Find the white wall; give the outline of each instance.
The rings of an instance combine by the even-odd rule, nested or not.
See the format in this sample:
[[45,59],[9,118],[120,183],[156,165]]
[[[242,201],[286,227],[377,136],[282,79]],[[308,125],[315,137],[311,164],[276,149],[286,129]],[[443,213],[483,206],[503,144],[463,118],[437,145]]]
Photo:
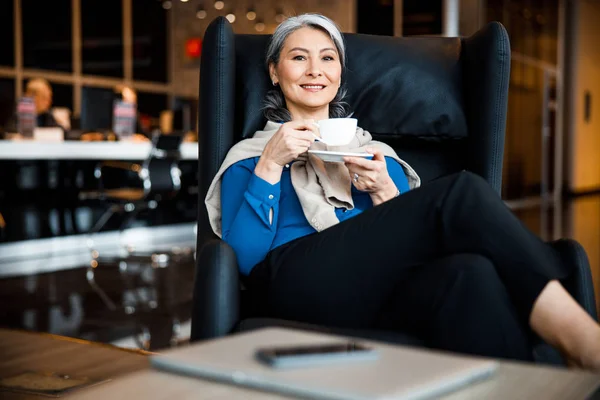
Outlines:
[[231,11],[228,3],[235,4],[233,10],[237,18],[233,25],[235,33],[247,34],[258,33],[254,28],[254,21],[248,21],[245,16],[248,4],[253,3],[259,18],[262,18],[266,25],[266,29],[262,33],[272,33],[277,25],[275,18],[276,7],[282,7],[285,15],[292,15],[310,12],[317,12],[325,15],[337,22],[343,32],[355,32],[356,27],[355,18],[355,0],[300,0],[296,1],[268,0],[251,1],[247,0],[225,0],[226,6],[222,11],[215,10],[211,1],[205,1],[208,17],[203,20],[196,19],[196,11],[197,3],[193,1],[183,2],[173,0],[173,6],[171,10],[173,27],[171,36],[173,53],[172,68],[173,83],[176,91],[190,97],[197,97],[198,93],[199,71],[199,64],[187,62],[184,51],[186,39],[193,37],[203,37],[205,30],[212,20],[220,15],[225,15]]
[[[574,0],[568,2],[570,7],[569,14],[570,22],[567,27],[568,35],[566,44],[567,60],[567,72],[569,76],[566,87],[567,99],[567,108],[566,135],[568,143],[567,168],[567,178],[570,191],[575,192],[583,192],[600,188],[600,53],[598,45],[600,34],[600,3],[596,0]],[[591,118],[589,122],[584,121],[584,95],[586,91],[590,91],[592,99]]]

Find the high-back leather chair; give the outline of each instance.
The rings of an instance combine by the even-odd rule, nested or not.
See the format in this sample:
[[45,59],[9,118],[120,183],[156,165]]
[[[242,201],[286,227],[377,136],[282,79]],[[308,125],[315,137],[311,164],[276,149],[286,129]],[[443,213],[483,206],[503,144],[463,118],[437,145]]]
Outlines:
[[[463,170],[468,170],[482,176],[500,194],[511,53],[507,33],[500,23],[491,23],[469,38],[419,37],[402,38],[354,34],[344,34],[347,50],[347,66],[341,81],[349,90],[349,103],[361,127],[371,132],[373,138],[390,144],[400,156],[413,166],[425,184],[432,179]],[[251,323],[240,287],[236,258],[232,248],[213,234],[209,224],[204,199],[210,184],[231,146],[262,128],[266,122],[261,109],[265,95],[271,86],[264,59],[269,35],[235,35],[226,18],[217,18],[208,28],[204,37],[201,67],[199,113],[200,117],[198,253],[192,321],[192,341],[225,335],[241,327],[278,323],[273,321]],[[585,310],[596,318],[595,301],[587,257],[581,246],[574,241],[564,240],[553,243],[567,263],[573,265],[574,273],[564,284]],[[549,362],[561,362],[560,358],[538,345],[536,358]]]

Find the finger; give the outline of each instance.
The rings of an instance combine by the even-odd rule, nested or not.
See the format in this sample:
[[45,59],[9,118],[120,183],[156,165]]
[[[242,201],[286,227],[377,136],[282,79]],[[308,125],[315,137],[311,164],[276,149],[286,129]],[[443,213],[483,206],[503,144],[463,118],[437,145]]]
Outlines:
[[312,145],[312,141],[310,140],[304,139],[294,138],[290,143],[292,149],[298,150],[302,150],[302,152],[306,151]]
[[300,139],[307,140],[311,141],[311,143],[315,141],[315,136],[320,137],[318,134],[317,136],[318,130],[315,134],[315,131],[311,130],[294,130],[294,137]]
[[363,192],[367,192],[368,190],[368,189],[363,182],[359,176],[358,180],[356,180],[352,179],[352,185],[358,190]]
[[305,119],[300,119],[302,120],[295,120],[288,123],[290,128],[294,129],[295,130],[304,130],[317,131],[318,133],[318,126],[315,120],[309,119],[303,120]]
[[344,161],[345,163],[355,165],[368,170],[375,170],[379,167],[377,163],[371,160],[367,160],[361,157],[344,157]]
[[380,149],[373,147],[368,147],[366,150],[366,151],[374,156],[372,160],[375,161],[385,161],[385,157],[383,153]]
[[286,131],[284,137],[285,135],[289,141],[290,139],[290,143],[295,143],[295,141],[300,140],[309,141],[311,145],[315,140],[315,138],[311,132],[312,131],[302,130],[290,129]]
[[353,180],[355,174],[359,176],[360,177],[362,182],[365,183],[371,181],[371,179],[373,172],[369,170],[364,169],[357,166],[352,166],[348,168],[350,176]]

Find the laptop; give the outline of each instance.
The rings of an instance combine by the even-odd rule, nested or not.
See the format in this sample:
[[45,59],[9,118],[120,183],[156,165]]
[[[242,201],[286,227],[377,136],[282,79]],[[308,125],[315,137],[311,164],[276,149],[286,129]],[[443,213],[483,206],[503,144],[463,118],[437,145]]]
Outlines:
[[387,400],[396,399],[409,400],[435,398],[491,376],[499,365],[494,361],[472,357],[465,357],[427,350],[362,341],[375,348],[378,354],[377,360],[288,369],[278,369],[270,367],[257,360],[256,351],[261,348],[279,346],[325,345],[349,340],[347,338],[283,328],[265,328],[249,332],[236,334],[165,352],[151,357],[151,363],[154,368],[171,373],[184,375],[291,396],[323,400],[364,400],[368,399]]

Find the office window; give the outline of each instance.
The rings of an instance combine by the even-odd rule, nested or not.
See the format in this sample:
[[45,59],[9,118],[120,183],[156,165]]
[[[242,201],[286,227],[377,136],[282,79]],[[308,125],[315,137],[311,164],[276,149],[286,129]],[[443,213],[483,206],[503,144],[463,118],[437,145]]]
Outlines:
[[167,96],[164,94],[147,93],[143,92],[138,92],[138,111],[141,115],[153,118],[159,118],[161,111],[168,109],[167,100]]
[[139,0],[133,0],[132,18],[133,40],[133,79],[138,80],[161,82],[167,82],[167,20],[168,12],[163,8],[161,3],[157,1]]
[[2,131],[4,126],[6,126],[10,121],[14,113],[15,107],[15,80],[8,78],[0,78],[0,131]]
[[0,51],[0,65],[5,66],[14,66],[14,13],[14,3],[11,1],[4,1],[0,8],[0,36],[2,39],[2,51]]
[[53,107],[63,107],[67,108],[72,112],[74,107],[73,96],[73,86],[69,84],[61,84],[51,83],[53,92]]
[[24,67],[67,72],[72,72],[72,45],[71,14],[71,0],[54,0],[50,1],[28,0],[21,0],[23,41],[23,47]]
[[121,0],[115,0],[89,1],[81,1],[82,57],[82,72],[86,75],[96,75],[114,77],[123,77],[123,47],[122,4]]

